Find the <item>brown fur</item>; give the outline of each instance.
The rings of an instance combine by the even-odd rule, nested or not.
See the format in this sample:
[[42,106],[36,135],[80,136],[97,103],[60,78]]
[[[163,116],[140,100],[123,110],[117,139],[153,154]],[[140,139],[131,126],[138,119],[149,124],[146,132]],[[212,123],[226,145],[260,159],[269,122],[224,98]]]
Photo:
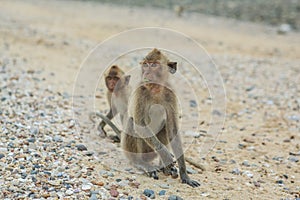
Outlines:
[[[137,166],[141,167],[146,171],[154,178],[158,178],[155,169],[149,162],[159,155],[161,164],[163,165],[162,169],[165,174],[169,175],[176,176],[177,172],[176,168],[173,165],[173,160],[172,155],[169,151],[166,146],[170,144],[175,155],[179,166],[179,171],[182,182],[190,185],[196,187],[200,185],[198,182],[191,180],[187,174],[186,169],[181,141],[178,132],[178,120],[177,101],[176,96],[168,83],[168,79],[169,73],[175,73],[176,69],[176,63],[167,61],[169,60],[159,50],[155,49],[149,53],[141,63],[142,65],[142,82],[135,92],[133,110],[134,108],[133,118],[129,118],[125,132],[122,133],[121,145],[124,150],[126,156]],[[161,113],[159,110],[155,110],[151,113],[151,107],[157,104],[160,105],[165,109],[166,119],[163,118]],[[141,132],[135,126],[140,126],[145,127],[146,133],[153,133],[147,137],[140,137],[145,134]],[[161,63],[153,68],[144,64],[155,63]],[[156,123],[150,123],[156,120]]]
[[[112,98],[113,92],[115,93],[119,93],[119,100],[120,102],[123,98],[124,101],[128,101],[123,97],[121,93],[124,93],[124,88],[122,84],[124,80],[121,80],[124,74],[123,70],[120,69],[117,65],[113,65],[105,74],[105,81],[107,89],[107,100],[109,104],[110,108],[108,114],[107,112],[106,119],[107,117],[110,121],[117,113],[117,109],[116,106],[112,105]],[[101,133],[103,136],[107,136],[107,134],[104,128],[106,126],[106,122],[103,120],[102,120],[98,127],[98,129]],[[116,89],[116,87],[119,88],[120,89]]]

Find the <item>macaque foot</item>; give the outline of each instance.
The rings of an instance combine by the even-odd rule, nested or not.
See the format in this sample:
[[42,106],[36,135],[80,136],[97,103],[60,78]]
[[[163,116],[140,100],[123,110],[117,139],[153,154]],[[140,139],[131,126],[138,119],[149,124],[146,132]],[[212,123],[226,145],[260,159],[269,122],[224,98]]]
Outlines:
[[99,125],[97,129],[99,131],[99,135],[101,138],[105,138],[107,135],[107,134],[103,127]]
[[156,169],[155,171],[152,171],[148,172],[149,177],[151,177],[155,179],[156,180],[158,180],[159,179],[157,173]]
[[178,177],[178,173],[177,169],[174,165],[173,163],[167,166],[162,168],[162,172],[167,176],[171,175],[172,178],[176,178]]
[[188,184],[189,185],[193,187],[199,187],[201,184],[196,181],[189,178],[182,178],[182,183]]
[[114,142],[112,143],[120,143],[120,138],[119,137],[115,135],[116,136],[112,136],[108,137]]

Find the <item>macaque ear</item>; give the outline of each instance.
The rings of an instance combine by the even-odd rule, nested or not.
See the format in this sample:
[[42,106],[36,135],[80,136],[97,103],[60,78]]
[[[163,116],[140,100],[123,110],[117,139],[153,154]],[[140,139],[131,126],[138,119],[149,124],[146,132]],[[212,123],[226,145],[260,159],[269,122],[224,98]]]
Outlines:
[[125,75],[125,85],[128,85],[131,77],[131,75],[127,75],[126,77]]
[[169,72],[172,74],[174,74],[177,70],[177,62],[168,62],[167,64],[169,68]]

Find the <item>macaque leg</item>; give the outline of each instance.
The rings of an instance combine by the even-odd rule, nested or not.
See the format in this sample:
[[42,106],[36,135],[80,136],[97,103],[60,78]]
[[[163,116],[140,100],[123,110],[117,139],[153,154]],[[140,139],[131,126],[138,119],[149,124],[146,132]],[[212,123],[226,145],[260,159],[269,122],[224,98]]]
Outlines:
[[[103,119],[98,126],[98,128],[97,128],[100,132],[104,133],[105,137],[107,134],[104,130],[105,125],[106,127],[106,123]],[[106,116],[110,121],[113,117],[112,109],[111,108],[109,112]]]
[[[98,128],[97,128],[100,133],[101,138],[102,137],[106,137],[107,135],[106,131],[104,130],[104,126],[105,127],[107,123],[103,120],[102,120],[98,126]],[[116,132],[117,136],[113,137],[112,139],[116,142],[120,142],[120,134],[117,130],[117,133],[115,129],[114,131]],[[106,116],[106,118],[108,118],[110,120],[114,117],[113,114],[112,110],[111,108],[109,112]]]
[[[135,128],[140,137],[142,137],[145,142],[153,149],[158,153],[161,159],[161,164],[163,164],[163,166],[167,166],[172,163],[173,163],[173,159],[171,154],[165,145],[158,139],[156,135],[158,134],[165,125],[165,121],[166,117],[165,109],[162,105],[155,104],[150,107],[149,112],[150,122],[147,126],[143,126],[135,125],[136,127]],[[167,133],[163,133],[164,135]]]

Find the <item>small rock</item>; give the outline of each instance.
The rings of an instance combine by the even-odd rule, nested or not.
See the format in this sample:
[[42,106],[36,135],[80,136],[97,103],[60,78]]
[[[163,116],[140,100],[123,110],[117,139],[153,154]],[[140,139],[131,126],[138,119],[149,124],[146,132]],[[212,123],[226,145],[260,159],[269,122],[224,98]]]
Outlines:
[[35,138],[29,138],[27,141],[31,143],[34,143],[35,142]]
[[90,182],[94,185],[103,186],[105,184],[103,182],[99,181],[92,181]]
[[30,129],[30,133],[34,135],[37,135],[39,133],[39,129],[35,127],[33,127]]
[[66,194],[70,196],[71,195],[73,194],[73,190],[69,189],[66,191]]
[[41,196],[45,198],[49,198],[50,196],[50,194],[48,193],[43,193]]
[[194,107],[193,108],[197,107],[197,102],[194,100],[190,100],[190,107]]
[[184,134],[187,136],[196,137],[194,138],[200,137],[200,133],[199,133],[195,131],[187,130],[187,132],[186,130]]
[[53,186],[59,186],[60,185],[60,181],[50,181],[52,180],[48,181],[49,184]]
[[113,189],[110,190],[110,195],[113,197],[118,197],[119,193],[117,190]]
[[218,110],[213,110],[212,114],[214,115],[221,116],[222,116],[222,112],[221,112]]
[[252,173],[248,171],[244,171],[243,174],[244,175],[245,175],[250,178],[254,177],[253,176],[253,174]]
[[277,180],[276,182],[277,184],[281,184],[282,185],[284,183],[283,180]]
[[204,192],[203,192],[202,191],[201,196],[207,197],[211,194]]
[[260,187],[260,183],[256,181],[253,182],[253,183],[255,187]]
[[251,166],[250,165],[248,161],[246,160],[244,161],[243,161],[242,165],[243,165],[247,167]]
[[5,155],[1,153],[0,154],[0,158],[1,160],[4,156],[5,158]]
[[241,171],[237,168],[235,168],[230,172],[235,175],[240,175],[241,173]]
[[246,89],[247,92],[253,91],[252,90],[256,87],[253,85],[247,88]]
[[54,142],[63,142],[63,141],[60,136],[54,136],[53,139]]
[[184,199],[176,195],[170,195],[168,199],[169,200],[182,200]]
[[272,160],[281,161],[283,161],[284,158],[282,157],[273,157]]
[[77,145],[76,146],[77,150],[82,151],[86,151],[87,150],[86,146],[82,145],[84,144],[79,144]]
[[153,190],[147,189],[145,189],[143,193],[143,194],[151,199],[154,199],[155,198],[155,194]]
[[186,168],[188,169],[186,169],[188,174],[196,174],[199,173],[195,170],[189,167]]
[[169,189],[170,188],[169,184],[159,184],[159,188],[160,187],[163,189]]
[[299,162],[299,159],[296,157],[289,157],[288,160],[292,162]]
[[166,194],[166,190],[162,190],[161,191],[160,190],[158,194],[160,195],[158,196],[162,196]]
[[82,190],[87,191],[89,191],[91,189],[91,185],[87,184],[83,184],[82,186]]
[[300,116],[294,115],[290,115],[292,116],[288,116],[288,119],[294,121],[300,121]]
[[89,156],[91,156],[95,153],[93,152],[89,152],[91,151],[88,152],[84,155]]

